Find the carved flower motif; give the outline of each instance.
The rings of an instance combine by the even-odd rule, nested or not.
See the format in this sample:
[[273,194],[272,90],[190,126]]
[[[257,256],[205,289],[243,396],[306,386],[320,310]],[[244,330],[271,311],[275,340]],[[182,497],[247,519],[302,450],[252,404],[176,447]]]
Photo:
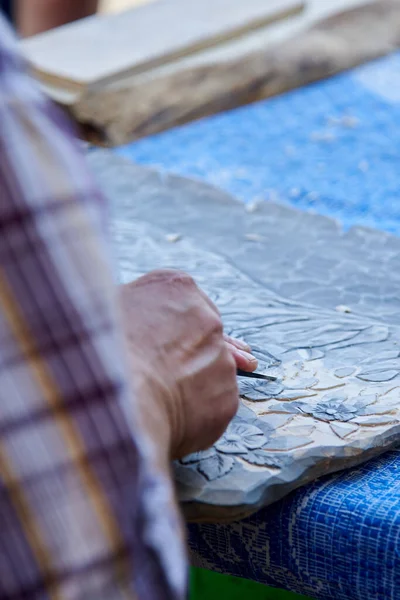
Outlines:
[[314,406],[303,404],[300,406],[300,410],[305,413],[310,414],[316,418],[326,421],[339,421],[346,422],[358,416],[364,415],[366,407],[370,405],[375,400],[369,396],[362,397],[360,396],[353,400],[348,400],[347,396],[333,395],[327,395],[322,398],[321,402]]
[[262,424],[263,430],[258,427],[239,418],[232,422],[225,433],[212,448],[205,451],[194,453],[181,460],[182,464],[189,465],[209,481],[218,479],[229,473],[233,468],[238,458],[250,464],[272,468],[280,468],[289,460],[284,453],[312,443],[309,438],[293,435],[269,435],[274,429],[266,423]]
[[284,390],[284,386],[279,382],[272,382],[253,379],[243,380],[239,382],[239,389],[240,395],[255,402],[262,401],[279,395]]
[[215,446],[218,451],[227,454],[243,454],[250,450],[254,450],[262,447],[267,441],[267,439],[263,432],[257,427],[252,424],[232,422],[229,426],[225,433],[216,444]]
[[343,421],[347,421],[355,417],[357,413],[357,406],[346,404],[347,397],[331,397],[322,403],[322,402],[313,409],[312,413],[314,417],[327,421],[338,420]]
[[266,444],[268,440],[264,433],[257,427],[251,424],[240,421],[236,421],[231,423],[226,431],[214,447],[205,451],[193,453],[181,460],[182,464],[190,464],[194,465],[197,471],[210,481],[217,479],[228,473],[233,468],[235,461],[232,455],[241,456],[246,456],[253,451],[261,448]]

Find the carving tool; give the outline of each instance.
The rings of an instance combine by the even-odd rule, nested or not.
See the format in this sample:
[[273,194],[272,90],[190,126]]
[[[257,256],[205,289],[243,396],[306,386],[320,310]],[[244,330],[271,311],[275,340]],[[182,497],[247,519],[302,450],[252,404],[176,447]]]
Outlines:
[[264,380],[272,382],[277,381],[277,377],[268,375],[261,374],[253,372],[247,372],[240,369],[237,369],[237,376],[242,377],[252,378]]

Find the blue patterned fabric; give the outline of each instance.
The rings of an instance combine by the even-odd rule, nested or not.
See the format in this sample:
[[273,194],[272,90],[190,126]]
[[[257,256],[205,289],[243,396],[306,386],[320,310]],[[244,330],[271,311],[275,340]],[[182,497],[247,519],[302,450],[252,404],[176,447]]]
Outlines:
[[[399,171],[400,149],[400,53],[327,81],[294,91],[285,95],[190,124],[118,149],[119,153],[132,159],[139,164],[153,165],[177,174],[198,178],[214,184],[246,202],[262,199],[286,202],[302,209],[311,209],[340,220],[347,226],[361,224],[400,234]],[[335,124],[335,119],[343,123]]]
[[190,543],[193,565],[230,574],[298,592],[322,600],[399,600],[400,593],[400,451],[393,451],[358,468],[321,479],[241,522],[227,525],[190,525]]
[[[155,166],[181,175],[195,177],[217,185],[246,202],[271,199],[337,218],[347,227],[360,223],[400,235],[400,55],[395,54],[324,82],[291,92],[283,96],[193,123],[121,148],[116,151],[142,164]],[[321,479],[293,493],[282,501],[239,523],[224,525],[190,525],[190,543],[193,563],[197,566],[252,579],[305,594],[321,600],[400,600],[400,450],[391,452],[358,468]]]

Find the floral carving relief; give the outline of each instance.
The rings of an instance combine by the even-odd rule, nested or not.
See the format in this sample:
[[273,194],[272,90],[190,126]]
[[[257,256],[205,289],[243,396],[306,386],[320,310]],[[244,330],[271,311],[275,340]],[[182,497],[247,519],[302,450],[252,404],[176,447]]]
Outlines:
[[190,518],[209,516],[220,506],[232,517],[245,507],[251,512],[258,506],[272,502],[311,478],[355,464],[400,442],[400,333],[398,328],[369,318],[311,306],[280,297],[254,281],[221,256],[203,250],[184,239],[172,244],[165,242],[165,234],[143,223],[115,222],[114,237],[118,243],[120,271],[124,280],[130,280],[153,268],[163,267],[184,269],[192,274],[200,286],[209,294],[220,309],[227,332],[248,342],[259,360],[259,371],[277,376],[276,382],[247,379],[239,379],[239,388],[242,399],[239,412],[221,439],[209,450],[188,456],[174,466],[178,488]]

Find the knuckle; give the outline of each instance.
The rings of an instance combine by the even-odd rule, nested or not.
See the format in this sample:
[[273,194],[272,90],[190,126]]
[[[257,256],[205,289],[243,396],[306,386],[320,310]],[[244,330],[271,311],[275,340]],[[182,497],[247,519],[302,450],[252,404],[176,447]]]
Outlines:
[[223,325],[222,320],[219,314],[208,307],[207,314],[207,321],[211,332],[221,337],[221,341],[223,341]]
[[223,325],[220,316],[207,305],[199,295],[198,299],[191,303],[189,308],[193,324],[199,333],[202,340],[208,344],[213,346],[218,353],[218,359],[222,359],[223,346]]
[[179,270],[169,269],[156,269],[147,274],[142,277],[142,279],[146,279],[150,281],[160,282],[168,284],[186,284],[195,285],[193,278],[188,274],[184,272]]
[[196,285],[194,279],[187,273],[183,271],[177,270],[169,270],[169,275],[171,282],[175,284],[179,284],[192,287],[196,287]]

